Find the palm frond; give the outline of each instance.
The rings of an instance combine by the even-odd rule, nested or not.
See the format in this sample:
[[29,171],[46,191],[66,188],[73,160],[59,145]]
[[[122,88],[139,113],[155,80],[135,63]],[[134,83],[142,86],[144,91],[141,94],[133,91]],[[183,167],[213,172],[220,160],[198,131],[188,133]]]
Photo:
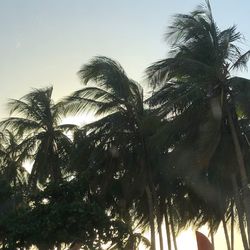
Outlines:
[[41,125],[37,122],[36,121],[25,118],[17,117],[10,117],[0,122],[0,127],[1,125],[4,129],[7,128],[20,136],[21,136],[25,133],[31,133],[37,131],[41,129]]
[[91,80],[96,82],[101,88],[105,88],[111,91],[120,98],[126,100],[129,94],[129,90],[127,84],[126,84],[129,80],[120,64],[113,60],[106,57],[100,56],[92,59],[89,64],[84,65],[78,73],[82,81],[86,84]]
[[[75,92],[70,96],[64,99],[61,103],[61,108],[64,112],[64,114],[73,114],[75,115],[84,112],[88,113],[89,112],[93,112],[98,113],[98,110],[103,107],[107,105],[110,105],[111,109],[115,107],[119,107],[120,105],[120,109],[123,109],[124,103],[125,102],[121,100],[109,92],[99,88],[93,87],[88,87],[81,90]],[[107,109],[107,113],[109,112]]]
[[249,50],[243,54],[235,61],[231,67],[231,69],[247,69],[247,63],[249,59],[250,55],[250,50]]

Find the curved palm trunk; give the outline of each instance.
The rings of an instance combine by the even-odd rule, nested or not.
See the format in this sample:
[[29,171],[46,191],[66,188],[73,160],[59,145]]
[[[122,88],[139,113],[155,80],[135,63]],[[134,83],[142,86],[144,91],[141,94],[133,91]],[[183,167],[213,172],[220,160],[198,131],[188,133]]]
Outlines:
[[[246,168],[242,151],[234,122],[233,121],[232,115],[229,109],[228,105],[226,105],[227,112],[230,129],[232,136],[238,163],[241,180],[241,184],[243,189],[242,196],[243,194],[243,203],[245,211],[247,223],[248,244],[248,248],[249,250],[250,230],[250,198],[249,189],[247,188],[248,182],[248,177],[246,172]],[[243,219],[242,216],[239,220]]]
[[236,207],[238,214],[239,225],[241,234],[242,242],[245,250],[249,250],[248,245],[247,238],[245,230],[244,221],[243,223],[244,213],[242,207],[242,205],[239,198],[239,194],[238,187],[235,175],[232,175],[231,178],[233,187],[234,195],[234,196]]
[[148,206],[149,212],[149,221],[150,225],[151,241],[151,250],[156,250],[155,239],[155,231],[154,220],[153,203],[152,194],[148,185],[147,185],[145,189],[147,197]]

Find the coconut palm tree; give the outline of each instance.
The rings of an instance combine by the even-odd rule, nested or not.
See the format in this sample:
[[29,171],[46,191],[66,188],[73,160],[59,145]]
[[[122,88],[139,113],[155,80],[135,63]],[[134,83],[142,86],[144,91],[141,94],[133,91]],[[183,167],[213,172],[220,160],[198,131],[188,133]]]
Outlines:
[[[76,114],[80,112],[93,112],[98,118],[98,120],[90,124],[84,126],[88,136],[94,144],[95,148],[92,153],[92,160],[89,166],[101,166],[104,168],[95,172],[100,173],[106,172],[105,177],[101,183],[112,184],[111,180],[119,179],[121,187],[123,191],[124,200],[128,203],[134,199],[140,197],[146,197],[148,221],[151,229],[151,248],[155,250],[155,208],[156,202],[154,178],[154,168],[152,167],[148,152],[146,138],[151,135],[153,126],[160,123],[159,119],[144,108],[142,87],[134,81],[128,78],[122,67],[112,59],[104,57],[96,57],[87,64],[83,66],[79,72],[80,77],[84,83],[94,82],[95,85],[92,85],[75,92],[61,103],[66,113]],[[105,190],[104,185],[101,189]],[[104,159],[106,154],[107,160]]]
[[0,169],[1,177],[5,179],[13,189],[13,194],[14,196],[12,200],[13,206],[16,211],[18,204],[21,204],[24,200],[24,196],[26,193],[27,189],[28,171],[23,167],[24,159],[22,152],[19,151],[18,146],[18,141],[17,137],[13,135],[10,131],[6,130],[6,131],[0,133],[1,141],[2,142],[0,152],[0,158],[1,164]]
[[18,151],[18,140],[16,136],[9,131],[7,130],[0,133],[1,141],[0,157],[1,159],[1,170],[3,177],[15,188],[25,186],[27,182],[28,173],[26,169],[23,167],[24,159],[22,152]]
[[16,100],[17,99],[10,100],[8,104],[11,116],[1,122],[1,126],[8,129],[12,133],[19,138],[18,144],[16,148],[18,152],[21,152],[23,160],[29,160],[33,161],[31,173],[29,178],[29,182],[32,187],[37,183],[44,184],[49,179],[54,182],[57,182],[61,180],[69,162],[69,154],[71,150],[71,140],[66,136],[64,132],[75,127],[74,125],[60,125],[60,120],[61,116],[59,106],[53,102],[51,98],[53,89],[52,87],[41,89],[35,89],[20,99]]
[[[209,0],[205,6],[200,6],[194,11],[189,14],[179,14],[175,16],[173,23],[165,37],[170,41],[171,50],[168,58],[155,63],[146,70],[151,84],[156,88],[155,92],[149,100],[150,104],[154,106],[159,115],[167,121],[164,131],[173,132],[170,137],[176,139],[175,144],[170,144],[168,136],[157,135],[162,139],[162,145],[171,150],[174,168],[196,192],[200,196],[205,194],[205,187],[200,181],[203,172],[210,179],[210,171],[211,163],[216,161],[226,140],[232,143],[234,152],[228,151],[224,154],[224,158],[230,156],[234,163],[232,167],[227,169],[228,176],[222,175],[216,180],[223,180],[229,185],[221,187],[223,191],[228,186],[232,189],[233,185],[230,180],[231,176],[236,176],[237,188],[243,191],[244,211],[246,215],[248,228],[250,228],[250,214],[248,182],[248,171],[246,163],[248,148],[243,121],[249,125],[249,108],[247,102],[249,98],[249,80],[232,76],[234,71],[245,67],[250,54],[250,50],[242,53],[241,49],[237,46],[242,39],[242,35],[233,26],[221,31],[216,24],[213,17]],[[209,194],[216,194],[216,190],[212,184]],[[249,243],[244,245],[245,249],[249,249]],[[226,169],[226,165],[217,167]],[[209,198],[218,199],[215,195]],[[237,204],[239,210],[241,204]],[[250,239],[249,229],[248,238]],[[234,192],[231,190],[230,195]]]

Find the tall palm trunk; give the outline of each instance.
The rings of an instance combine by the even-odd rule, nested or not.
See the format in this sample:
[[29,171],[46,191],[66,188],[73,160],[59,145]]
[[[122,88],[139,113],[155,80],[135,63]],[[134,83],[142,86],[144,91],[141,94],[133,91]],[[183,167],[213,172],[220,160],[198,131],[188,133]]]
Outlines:
[[164,200],[160,199],[157,199],[156,191],[155,190],[153,186],[152,189],[153,187],[153,192],[152,190],[154,200],[155,210],[157,220],[157,224],[159,237],[160,250],[164,250],[163,243],[162,223],[163,219],[163,212],[161,211],[164,211]]
[[163,240],[162,227],[161,218],[160,220],[159,215],[157,215],[157,224],[159,236],[160,250],[164,250],[163,245]]
[[168,212],[168,208],[165,213],[165,221],[166,233],[168,246],[168,250],[172,250],[171,238],[170,225],[169,227],[170,222],[169,224]]
[[215,244],[214,237],[214,233],[212,229],[210,233],[211,237],[211,241],[213,248],[213,250],[215,250]]
[[151,241],[151,250],[156,250],[155,234],[154,217],[154,211],[153,213],[154,209],[153,204],[152,194],[148,185],[147,185],[145,189],[147,197],[148,206],[149,212],[149,221],[150,225]]
[[172,212],[171,206],[169,202],[168,201],[169,206],[168,207],[169,209],[168,210],[170,225],[171,232],[173,241],[174,247],[175,250],[178,250],[176,236],[174,225],[173,217]]
[[[248,248],[249,250],[250,230],[250,201],[249,190],[247,187],[248,183],[248,179],[246,171],[246,168],[242,151],[240,144],[239,138],[237,134],[235,125],[233,121],[232,114],[229,109],[228,105],[226,105],[226,109],[230,128],[234,145],[235,151],[237,158],[241,180],[241,184],[243,189],[242,196],[243,194],[243,200],[244,208],[246,216],[247,224],[248,244]],[[239,220],[243,219],[244,218],[239,218]]]
[[[143,148],[143,150],[144,160],[142,164],[143,168],[141,169],[145,169],[146,166],[147,175],[147,179],[148,183],[145,188],[147,198],[149,213],[150,232],[151,234],[151,250],[156,250],[156,237],[154,220],[155,218],[154,210],[157,203],[155,191],[154,184],[152,180],[152,174],[151,169],[150,162],[148,158],[148,155],[146,143],[144,137],[141,135],[140,135]],[[140,121],[137,118],[135,119],[136,121],[140,128],[141,126],[141,125]],[[155,210],[157,210],[156,213],[158,216],[158,209]],[[144,163],[146,162],[147,164]]]
[[241,202],[239,198],[239,194],[238,187],[235,175],[232,175],[231,177],[233,188],[234,194],[234,198],[236,206],[236,207],[238,214],[239,225],[241,234],[242,242],[245,250],[249,250],[245,228],[243,220],[244,216],[244,212],[243,211]]
[[[159,236],[160,250],[163,250],[163,242],[162,225],[162,220],[161,216],[162,216],[160,209],[157,195],[155,189],[155,187],[152,180],[152,174],[150,173],[148,178],[149,180],[153,201],[153,209],[155,209],[156,219],[157,220],[157,224]],[[153,215],[154,217],[154,214]]]
[[234,250],[234,204],[232,200],[231,205],[231,250]]
[[232,250],[231,249],[230,243],[229,236],[226,223],[224,216],[223,216],[222,220],[224,232],[226,241],[227,247],[228,250]]

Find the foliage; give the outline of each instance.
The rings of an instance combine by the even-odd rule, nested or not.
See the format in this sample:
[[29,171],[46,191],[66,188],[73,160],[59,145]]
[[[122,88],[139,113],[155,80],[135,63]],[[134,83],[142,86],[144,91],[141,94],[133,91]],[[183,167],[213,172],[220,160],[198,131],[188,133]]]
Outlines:
[[121,221],[119,221],[109,215],[107,210],[103,205],[98,202],[98,198],[89,195],[88,185],[86,180],[72,180],[58,185],[50,184],[42,191],[30,198],[29,205],[22,207],[16,211],[7,212],[0,220],[1,235],[2,239],[5,243],[5,249],[11,249],[26,246],[36,245],[38,246],[46,244],[47,249],[51,248],[59,242],[69,244],[77,240],[90,249],[101,249],[101,245],[113,242],[119,244],[126,235],[127,231],[126,225]]
[[[53,87],[35,89],[20,99],[9,101],[10,117],[1,121],[0,172],[0,240],[2,249],[28,248],[35,244],[39,249],[60,249],[63,243],[71,248],[76,243],[85,249],[102,249],[105,245],[110,249],[138,249],[140,243],[144,243],[146,247],[155,250],[155,236],[157,228],[160,238],[160,248],[163,249],[162,225],[165,223],[169,249],[171,245],[171,238],[175,239],[177,233],[190,225],[197,227],[208,224],[212,232],[216,231],[221,221],[225,227],[226,221],[237,219],[246,250],[244,237],[246,224],[250,228],[250,209],[247,205],[248,192],[246,188],[249,181],[250,109],[250,80],[235,76],[236,70],[246,68],[250,51],[242,52],[239,46],[242,36],[233,26],[221,31],[213,18],[210,2],[206,3],[190,13],[175,15],[173,23],[169,26],[166,38],[170,46],[169,57],[154,63],[146,70],[149,84],[153,89],[152,95],[145,101],[142,86],[128,77],[121,65],[113,59],[101,56],[95,57],[88,63],[82,66],[78,73],[81,80],[85,86],[55,104],[52,98]],[[80,128],[71,124],[61,124],[62,115],[74,115],[85,114],[90,112],[97,117],[95,121]],[[31,161],[32,169],[30,174],[22,167],[26,160]],[[151,233],[150,242],[143,234],[149,228]]]

